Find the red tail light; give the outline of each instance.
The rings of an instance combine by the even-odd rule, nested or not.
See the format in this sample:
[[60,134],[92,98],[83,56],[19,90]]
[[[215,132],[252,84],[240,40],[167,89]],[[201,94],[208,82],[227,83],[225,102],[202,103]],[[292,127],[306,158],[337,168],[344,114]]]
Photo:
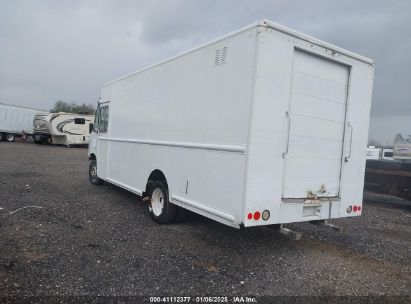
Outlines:
[[254,220],[259,220],[261,215],[259,211],[256,211],[254,214]]

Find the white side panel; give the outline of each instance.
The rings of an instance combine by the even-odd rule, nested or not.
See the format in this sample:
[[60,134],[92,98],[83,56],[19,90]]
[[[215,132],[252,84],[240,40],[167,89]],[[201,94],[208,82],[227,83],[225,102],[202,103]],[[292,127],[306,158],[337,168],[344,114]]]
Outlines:
[[351,127],[346,129],[350,131],[351,136],[346,135],[344,146],[344,156],[348,161],[343,163],[340,194],[342,203],[340,207],[340,216],[350,216],[345,212],[348,205],[362,205],[366,158],[366,154],[369,124],[373,84],[374,66],[354,61],[350,73],[350,84],[348,97],[347,118],[347,124],[349,123]]
[[[111,141],[109,154],[111,162],[107,179],[115,184],[126,187],[133,192],[140,194],[144,191],[148,176],[154,169],[160,169],[166,177],[173,202],[194,211],[205,215],[223,223],[234,226],[238,225],[241,214],[242,200],[242,190],[244,186],[245,154],[176,147],[140,144],[124,142],[115,142]],[[114,158],[121,156],[121,160],[116,161],[116,166],[112,166]],[[201,213],[205,208],[207,213]]]
[[247,172],[246,197],[246,207],[243,215],[243,219],[246,226],[265,224],[264,222],[249,221],[246,215],[250,212],[269,210],[271,214],[270,220],[267,224],[280,222],[279,208],[281,200],[283,169],[283,161],[282,154],[285,149],[287,126],[285,114],[288,109],[292,74],[293,45],[284,38],[272,35],[270,30],[263,30],[259,35],[255,91],[252,114]]
[[103,88],[102,101],[111,101],[108,139],[109,143],[108,154],[107,180],[137,193],[145,191],[146,182],[151,172],[156,169],[161,170],[166,177],[170,190],[170,195],[175,203],[229,225],[238,226],[242,220],[244,179],[250,110],[252,98],[254,74],[256,27],[218,42],[120,80],[110,83]]
[[107,176],[107,172],[108,168],[107,164],[108,154],[108,148],[110,144],[106,137],[102,138],[101,137],[97,137],[96,141],[97,149],[97,159],[98,175],[101,179],[106,180]]
[[339,63],[303,51],[295,50],[294,52],[290,107],[288,116],[290,128],[288,142],[288,150],[286,154],[283,198],[303,198],[312,196],[331,197],[339,197],[339,191],[344,135],[349,68]]
[[[103,89],[103,101],[107,101],[104,90],[111,90],[112,101],[114,105],[112,109],[112,120],[120,123],[112,123],[111,136],[116,137],[152,140],[179,141],[193,143],[202,143],[246,145],[247,141],[249,115],[254,71],[253,69],[256,28],[199,50],[111,84]],[[226,47],[224,61],[220,62],[219,52]]]

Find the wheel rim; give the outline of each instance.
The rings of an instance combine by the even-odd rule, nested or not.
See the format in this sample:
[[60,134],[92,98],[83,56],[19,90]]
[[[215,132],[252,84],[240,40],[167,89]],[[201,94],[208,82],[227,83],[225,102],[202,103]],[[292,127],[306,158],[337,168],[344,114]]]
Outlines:
[[94,166],[91,166],[90,171],[90,175],[93,180],[96,178],[97,174],[97,170],[96,165],[92,165]]
[[13,135],[7,135],[7,140],[9,141],[13,141],[14,137]]
[[153,192],[151,198],[151,207],[152,211],[155,216],[160,216],[164,207],[164,196],[163,192],[160,188],[156,188]]

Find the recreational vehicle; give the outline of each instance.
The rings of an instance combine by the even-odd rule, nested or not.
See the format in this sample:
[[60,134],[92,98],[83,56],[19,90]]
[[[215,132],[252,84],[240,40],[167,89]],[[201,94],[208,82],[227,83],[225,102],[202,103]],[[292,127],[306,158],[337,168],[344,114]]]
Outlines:
[[34,142],[38,144],[42,143],[46,143],[69,146],[74,145],[87,145],[89,142],[89,126],[94,120],[94,115],[73,114],[69,113],[61,112],[57,113],[37,114],[34,118],[33,122],[34,136]]
[[402,142],[398,143],[395,143],[394,146],[393,158],[397,160],[406,161],[411,161],[411,142]]
[[0,103],[0,141],[5,140],[11,142],[13,142],[17,136],[18,137],[27,135],[32,136],[33,134],[33,119],[36,114],[41,113],[45,113],[45,111],[39,110],[18,106],[16,106]]
[[89,177],[92,184],[111,183],[142,196],[154,221],[160,224],[170,223],[187,209],[235,228],[309,221],[320,221],[361,215],[364,174],[374,69],[372,60],[269,21],[264,20],[177,56],[107,83],[103,87],[89,147]]

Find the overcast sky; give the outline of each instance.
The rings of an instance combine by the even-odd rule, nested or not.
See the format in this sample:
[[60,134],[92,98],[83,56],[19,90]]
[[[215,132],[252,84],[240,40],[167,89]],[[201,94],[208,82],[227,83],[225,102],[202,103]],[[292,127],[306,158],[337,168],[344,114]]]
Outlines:
[[411,59],[411,1],[348,1],[313,1],[199,0],[102,1],[40,1],[0,0],[0,102],[49,110],[56,100],[96,103],[103,83],[191,48],[256,21],[265,18],[374,59],[375,63],[375,74],[370,137],[384,143],[390,142],[396,132],[411,134]]

